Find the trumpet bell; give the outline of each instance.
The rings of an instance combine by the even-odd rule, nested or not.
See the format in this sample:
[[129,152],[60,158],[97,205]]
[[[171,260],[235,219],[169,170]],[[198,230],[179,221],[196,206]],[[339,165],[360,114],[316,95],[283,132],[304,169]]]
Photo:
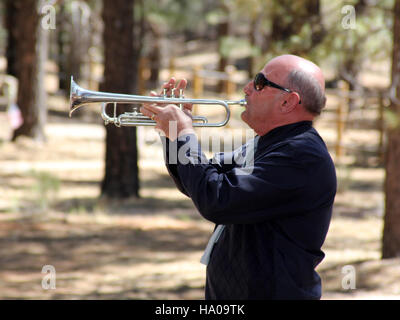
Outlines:
[[71,76],[70,93],[70,106],[69,117],[71,117],[72,113],[78,108],[84,104],[81,99],[82,99],[82,94],[80,91],[81,88],[79,87],[73,79],[73,76]]

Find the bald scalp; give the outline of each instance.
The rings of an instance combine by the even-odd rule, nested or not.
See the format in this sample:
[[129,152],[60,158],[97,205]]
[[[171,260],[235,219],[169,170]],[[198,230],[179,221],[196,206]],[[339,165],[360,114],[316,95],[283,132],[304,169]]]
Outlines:
[[300,95],[303,107],[312,114],[319,115],[326,104],[325,87],[325,80],[321,69],[317,65],[310,61],[295,55],[281,55],[270,60],[266,66],[266,68],[278,71],[279,69],[280,75],[286,86]]
[[268,61],[268,65],[272,66],[277,65],[284,70],[286,70],[286,76],[293,70],[300,70],[304,73],[309,74],[310,77],[314,77],[320,85],[322,90],[325,90],[325,82],[323,74],[321,69],[317,65],[310,61],[298,56],[294,55],[287,54],[285,55],[278,56]]

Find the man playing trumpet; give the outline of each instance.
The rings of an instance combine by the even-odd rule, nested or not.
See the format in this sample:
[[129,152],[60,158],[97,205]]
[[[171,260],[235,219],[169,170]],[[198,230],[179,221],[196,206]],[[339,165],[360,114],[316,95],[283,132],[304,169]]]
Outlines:
[[[168,171],[180,191],[189,196],[202,216],[217,225],[201,260],[207,267],[205,299],[321,299],[321,280],[315,269],[325,256],[321,249],[328,231],[336,189],[336,179],[335,168],[324,142],[312,125],[314,120],[321,112],[325,105],[325,82],[320,68],[311,62],[293,55],[283,55],[270,60],[255,78],[246,85],[244,91],[247,104],[241,115],[242,120],[256,133],[256,137],[234,152],[220,154],[211,161],[205,162],[193,127],[190,105],[185,105],[183,109],[171,104],[166,106],[145,104],[140,111],[157,122],[156,128],[162,132]],[[171,79],[162,88],[169,90],[185,90],[187,81]],[[241,153],[246,153],[245,161],[236,161]],[[250,154],[252,159],[249,164],[246,160]],[[175,149],[179,156],[170,153]]]

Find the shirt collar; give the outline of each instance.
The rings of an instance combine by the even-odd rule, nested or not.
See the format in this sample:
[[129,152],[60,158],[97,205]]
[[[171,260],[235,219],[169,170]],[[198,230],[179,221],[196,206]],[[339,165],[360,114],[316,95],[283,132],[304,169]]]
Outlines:
[[258,143],[257,150],[261,150],[280,141],[282,141],[288,138],[293,137],[306,131],[312,127],[312,121],[303,121],[289,124],[277,127],[273,129],[264,135],[260,137]]

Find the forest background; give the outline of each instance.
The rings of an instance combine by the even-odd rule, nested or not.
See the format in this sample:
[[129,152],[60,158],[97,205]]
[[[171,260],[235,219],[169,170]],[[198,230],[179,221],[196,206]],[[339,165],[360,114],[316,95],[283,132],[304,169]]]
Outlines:
[[[244,85],[275,55],[290,53],[307,58],[321,66],[327,81],[327,107],[314,124],[326,142],[337,169],[338,187],[331,226],[323,250],[327,256],[317,269],[323,280],[323,299],[397,299],[400,295],[400,165],[400,30],[400,1],[396,0],[329,0],[268,1],[256,0],[185,1],[181,0],[81,0],[1,0],[0,8],[0,299],[204,299],[205,267],[198,262],[213,228],[212,224],[202,219],[189,199],[177,191],[165,169],[160,141],[153,128],[104,126],[100,116],[100,106],[83,107],[69,118],[70,76],[83,88],[110,92],[147,95],[171,76],[188,79],[189,83],[185,96],[197,98],[242,99]],[[246,141],[248,129],[240,120],[240,107],[231,106],[232,117],[224,128],[197,129],[200,137],[222,146],[229,141]],[[222,116],[215,108],[199,108],[195,111],[219,120]],[[126,105],[117,105],[118,114],[127,110]]]

